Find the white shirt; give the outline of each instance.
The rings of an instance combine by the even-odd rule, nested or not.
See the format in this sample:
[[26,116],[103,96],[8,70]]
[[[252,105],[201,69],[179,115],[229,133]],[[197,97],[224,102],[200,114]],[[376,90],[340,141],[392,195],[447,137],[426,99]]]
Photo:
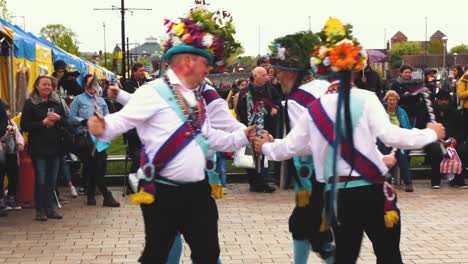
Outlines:
[[[384,144],[404,149],[420,148],[437,140],[437,135],[432,129],[425,129],[421,130],[417,129],[407,130],[391,124],[385,110],[374,93],[360,89],[351,89],[351,100],[355,99],[364,100],[364,107],[362,117],[355,123],[357,124],[353,134],[355,148],[372,161],[379,169],[383,175],[388,171],[376,146],[376,140],[377,136]],[[326,155],[326,151],[329,145],[328,142],[322,135],[308,113],[302,115],[298,122],[285,139],[277,139],[272,143],[265,143],[262,148],[263,153],[270,159],[275,160],[284,160],[299,155],[313,155],[316,175],[318,181],[323,182],[332,175],[324,175],[324,170]],[[327,114],[334,122],[336,110],[338,94],[326,94],[321,97],[321,102],[324,107]],[[337,163],[337,176],[348,176],[352,168],[340,157]],[[351,176],[361,176],[354,169]]]
[[[313,96],[317,99],[324,94],[325,94],[330,84],[328,81],[315,79],[317,80],[310,81],[300,86],[298,89],[305,91]],[[308,113],[306,108],[297,102],[293,100],[288,100],[288,114],[290,121],[290,126],[292,129],[303,114]]]
[[[106,126],[106,130],[100,140],[105,141],[109,141],[115,136],[123,133],[135,127],[142,142],[145,147],[145,151],[151,161],[156,152],[176,129],[182,125],[182,121],[179,117],[159,94],[150,83],[140,87],[130,98],[125,106],[119,112],[105,116]],[[204,179],[205,157],[201,148],[194,139],[160,172],[160,175],[174,181],[183,182],[196,182]],[[248,140],[243,130],[238,130],[232,134],[217,130],[211,127],[208,115],[202,128],[202,135],[207,139],[210,144],[210,148],[217,151],[233,151],[248,144]],[[168,70],[167,74],[172,84],[181,86],[182,95],[190,106],[196,106],[196,100],[193,90],[185,88],[172,70]],[[161,78],[153,82],[164,82]]]

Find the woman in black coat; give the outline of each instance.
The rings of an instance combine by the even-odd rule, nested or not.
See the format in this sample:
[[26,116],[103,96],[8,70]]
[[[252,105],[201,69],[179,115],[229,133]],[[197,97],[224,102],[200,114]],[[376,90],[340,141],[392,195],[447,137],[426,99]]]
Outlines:
[[25,102],[21,119],[21,127],[23,131],[28,132],[28,152],[31,156],[33,162],[35,175],[35,192],[36,220],[45,222],[48,218],[59,219],[63,218],[54,208],[54,187],[56,182],[61,156],[60,127],[66,122],[65,113],[58,94],[52,91],[52,83],[55,79],[49,76],[39,76],[34,83],[34,89],[29,99]]

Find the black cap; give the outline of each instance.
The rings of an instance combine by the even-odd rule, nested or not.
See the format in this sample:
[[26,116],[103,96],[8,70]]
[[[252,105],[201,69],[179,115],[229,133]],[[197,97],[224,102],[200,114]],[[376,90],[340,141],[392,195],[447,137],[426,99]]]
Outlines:
[[449,91],[443,89],[439,91],[436,96],[437,99],[441,100],[445,99],[450,100],[451,98]]
[[424,75],[426,76],[430,74],[434,74],[437,73],[437,70],[430,68],[428,68],[424,70]]
[[54,71],[65,70],[66,70],[67,65],[63,60],[59,60],[55,62],[54,63]]

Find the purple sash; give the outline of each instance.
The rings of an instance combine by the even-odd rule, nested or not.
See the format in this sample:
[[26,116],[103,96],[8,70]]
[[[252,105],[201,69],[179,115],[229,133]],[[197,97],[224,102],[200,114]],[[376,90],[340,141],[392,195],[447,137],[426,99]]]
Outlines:
[[204,99],[207,105],[209,104],[213,101],[217,99],[221,98],[217,92],[218,91],[216,91],[212,89],[207,89],[202,92],[202,96]]
[[292,100],[296,101],[299,104],[305,107],[310,103],[316,99],[313,95],[301,89],[298,89],[290,95],[289,99]]
[[[376,165],[363,154],[356,149],[354,149],[354,165],[352,165],[351,156],[351,147],[348,140],[342,135],[340,139],[340,156],[355,170],[361,175],[363,179],[375,184],[381,184],[385,182],[385,177],[382,177],[382,174]],[[335,137],[334,123],[327,114],[321,103],[321,99],[319,99],[309,104],[307,108],[312,119],[318,129],[324,138],[330,143],[331,145]]]

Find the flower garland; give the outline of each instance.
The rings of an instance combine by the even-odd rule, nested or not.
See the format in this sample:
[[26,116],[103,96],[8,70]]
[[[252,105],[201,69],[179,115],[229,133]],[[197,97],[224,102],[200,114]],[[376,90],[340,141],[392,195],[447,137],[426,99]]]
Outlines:
[[364,69],[367,63],[367,55],[364,49],[360,45],[356,38],[352,37],[352,27],[349,25],[344,26],[341,21],[335,18],[330,18],[325,25],[325,26],[321,33],[322,45],[316,46],[310,59],[310,64],[313,71],[321,75],[328,74],[333,72],[348,71],[358,71]]
[[195,132],[200,133],[203,123],[205,112],[205,108],[202,96],[197,92],[195,91],[196,100],[197,102],[197,106],[191,109],[182,94],[180,90],[172,84],[171,84],[167,75],[164,75],[164,80],[170,88],[174,95],[177,100],[178,104],[183,111],[189,125],[191,135],[195,135]]
[[215,59],[215,66],[221,67],[232,62],[235,57],[242,52],[242,48],[239,42],[235,41],[233,36],[236,32],[234,28],[231,15],[225,11],[209,12],[202,4],[190,10],[187,18],[184,18],[178,23],[165,19],[164,24],[167,28],[167,39],[163,42],[162,49],[162,54],[171,48],[182,45],[188,45],[208,51]]

